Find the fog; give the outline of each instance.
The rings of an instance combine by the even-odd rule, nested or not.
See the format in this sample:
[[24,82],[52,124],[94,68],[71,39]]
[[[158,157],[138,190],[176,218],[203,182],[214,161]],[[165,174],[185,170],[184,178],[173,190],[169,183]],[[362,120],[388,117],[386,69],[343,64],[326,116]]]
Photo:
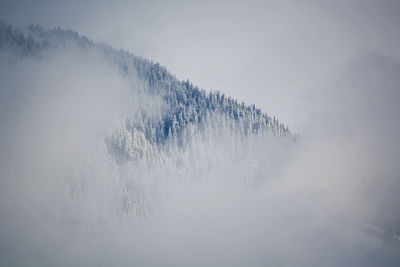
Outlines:
[[186,130],[196,133],[186,147],[178,149],[172,140],[150,157],[128,162],[117,162],[106,143],[114,133],[124,129],[126,120],[161,114],[166,107],[162,99],[149,95],[134,73],[127,78],[96,49],[83,50],[71,44],[65,48],[45,50],[40,58],[21,58],[2,48],[0,56],[0,266],[398,266],[400,262],[399,233],[400,146],[399,137],[400,67],[398,49],[398,4],[394,2],[351,1],[347,4],[310,1],[303,5],[286,2],[276,3],[228,4],[162,3],[119,2],[111,8],[104,2],[17,2],[3,1],[0,15],[19,26],[40,22],[47,27],[61,26],[78,30],[92,38],[131,50],[138,55],[161,61],[182,79],[188,78],[206,89],[217,89],[260,106],[270,114],[276,114],[298,135],[295,140],[264,135],[241,138],[227,128],[222,117],[215,116],[216,127],[202,132],[190,127]]
[[216,119],[221,126],[196,135],[187,147],[177,150],[173,143],[154,157],[118,164],[108,150],[106,141],[114,132],[124,127],[125,120],[139,114],[163,112],[163,100],[147,96],[136,76],[126,77],[93,49],[83,50],[71,47],[46,51],[41,59],[19,58],[3,50],[1,65],[1,139],[0,240],[2,265],[33,266],[205,266],[396,266],[400,259],[392,228],[398,220],[399,150],[397,139],[400,129],[397,121],[399,93],[398,86],[400,67],[394,59],[370,52],[360,55],[332,86],[331,95],[315,95],[308,100],[319,112],[310,125],[310,134],[302,135],[295,141],[269,136],[239,138],[223,126],[223,118]]

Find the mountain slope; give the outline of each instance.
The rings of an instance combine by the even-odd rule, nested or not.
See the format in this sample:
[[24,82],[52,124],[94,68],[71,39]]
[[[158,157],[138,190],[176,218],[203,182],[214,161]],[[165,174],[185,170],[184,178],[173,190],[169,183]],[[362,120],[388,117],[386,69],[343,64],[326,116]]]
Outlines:
[[[127,120],[124,130],[114,134],[108,141],[109,146],[115,155],[118,161],[122,161],[142,157],[149,151],[148,147],[164,146],[168,140],[174,140],[178,146],[185,146],[187,139],[185,130],[194,126],[196,131],[223,123],[242,136],[265,134],[269,132],[276,136],[285,136],[290,135],[289,129],[276,119],[272,118],[253,105],[247,105],[238,101],[219,92],[208,92],[199,88],[188,81],[180,81],[158,63],[154,63],[123,50],[117,51],[105,44],[98,44],[72,31],[57,28],[50,30],[45,30],[39,25],[31,25],[23,32],[4,22],[0,22],[0,47],[10,49],[17,55],[23,57],[32,57],[40,59],[44,51],[55,50],[67,47],[76,47],[81,50],[89,50],[94,49],[100,52],[106,59],[117,67],[123,76],[136,77],[139,82],[144,94],[150,97],[161,97],[164,106],[162,112],[158,114],[151,112],[142,112],[139,120]],[[215,122],[216,117],[223,117],[225,122]],[[132,138],[136,140],[134,144]]]

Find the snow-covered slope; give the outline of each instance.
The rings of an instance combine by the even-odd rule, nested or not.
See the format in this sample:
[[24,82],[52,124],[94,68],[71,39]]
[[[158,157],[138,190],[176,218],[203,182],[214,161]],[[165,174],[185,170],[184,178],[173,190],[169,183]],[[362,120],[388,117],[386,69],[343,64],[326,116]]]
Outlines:
[[186,129],[191,128],[190,132],[213,128],[224,125],[230,130],[242,136],[266,134],[268,132],[276,136],[285,136],[290,135],[288,128],[281,123],[274,117],[272,118],[253,105],[244,104],[219,92],[207,92],[199,88],[188,81],[180,81],[164,67],[157,63],[138,57],[127,51],[122,50],[118,51],[107,45],[96,43],[74,32],[57,28],[50,30],[45,30],[39,25],[31,25],[23,32],[1,21],[0,26],[0,47],[12,49],[16,55],[23,57],[33,57],[39,60],[45,51],[60,49],[73,46],[81,50],[95,50],[118,69],[121,75],[134,77],[136,86],[132,85],[132,89],[154,98],[161,98],[162,110],[146,112],[142,111],[140,117],[132,118],[127,121],[125,127],[116,133],[108,140],[110,148],[115,155],[118,161],[128,160],[134,158],[140,158],[147,155],[158,146],[162,146],[169,140],[175,140],[176,145],[185,146],[189,138]]

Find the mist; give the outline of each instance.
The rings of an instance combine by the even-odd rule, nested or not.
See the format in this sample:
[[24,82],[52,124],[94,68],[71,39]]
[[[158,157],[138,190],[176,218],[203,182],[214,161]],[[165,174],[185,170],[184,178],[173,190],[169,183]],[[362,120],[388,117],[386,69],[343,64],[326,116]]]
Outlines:
[[400,64],[396,58],[369,50],[361,52],[345,62],[333,81],[325,81],[322,90],[309,92],[298,99],[298,106],[306,106],[309,117],[293,139],[266,134],[244,137],[231,129],[226,117],[215,115],[210,125],[203,127],[189,126],[182,135],[191,137],[186,146],[179,147],[172,138],[160,148],[148,146],[148,156],[130,161],[119,161],[109,148],[109,139],[126,129],[126,122],[163,114],[167,105],[162,98],[147,93],[145,86],[134,72],[127,76],[94,48],[83,49],[70,44],[61,48],[45,50],[39,58],[17,56],[10,50],[2,49],[0,65],[0,265],[31,266],[378,266],[396,266],[400,263],[399,236],[399,144],[400,124],[398,120],[400,95]]
[[[172,265],[235,264],[236,258],[226,260],[224,255],[241,251],[243,241],[249,236],[237,233],[247,229],[250,219],[241,219],[244,211],[254,217],[258,208],[250,206],[259,202],[257,188],[267,182],[274,184],[278,177],[268,180],[263,177],[263,171],[279,176],[283,163],[279,161],[287,154],[286,141],[279,141],[267,136],[251,138],[244,140],[230,132],[223,126],[224,118],[216,118],[216,127],[205,133],[195,135],[189,146],[178,151],[173,143],[164,152],[152,158],[118,164],[107,149],[107,140],[114,132],[124,128],[126,119],[145,112],[163,112],[154,107],[158,100],[142,94],[134,77],[126,77],[94,50],[82,51],[73,46],[44,53],[42,58],[18,58],[7,51],[2,54],[2,87],[1,182],[1,264],[31,265],[84,266],[136,265],[155,266],[162,264]],[[244,264],[251,259],[253,252],[249,249],[239,258]],[[273,153],[264,154],[264,150],[273,149]]]

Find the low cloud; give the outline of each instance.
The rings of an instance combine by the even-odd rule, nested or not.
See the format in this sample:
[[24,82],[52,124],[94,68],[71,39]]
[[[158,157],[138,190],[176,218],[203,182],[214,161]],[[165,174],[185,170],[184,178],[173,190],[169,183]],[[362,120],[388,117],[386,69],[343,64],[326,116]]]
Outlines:
[[122,75],[97,52],[68,48],[46,52],[42,59],[17,59],[3,52],[1,64],[0,165],[1,173],[0,206],[0,251],[1,264],[77,266],[266,266],[375,266],[399,263],[399,249],[389,241],[396,233],[389,229],[399,219],[397,206],[398,172],[398,135],[400,128],[397,122],[400,68],[392,59],[369,53],[354,61],[336,84],[332,86],[329,97],[310,99],[311,104],[323,104],[309,132],[295,143],[289,140],[257,135],[242,140],[226,129],[209,129],[206,135],[197,134],[187,148],[177,149],[172,144],[157,157],[117,164],[108,150],[105,140],[115,131],[124,127],[125,120],[141,112],[162,111],[154,108],[154,100],[142,94],[138,83]]

